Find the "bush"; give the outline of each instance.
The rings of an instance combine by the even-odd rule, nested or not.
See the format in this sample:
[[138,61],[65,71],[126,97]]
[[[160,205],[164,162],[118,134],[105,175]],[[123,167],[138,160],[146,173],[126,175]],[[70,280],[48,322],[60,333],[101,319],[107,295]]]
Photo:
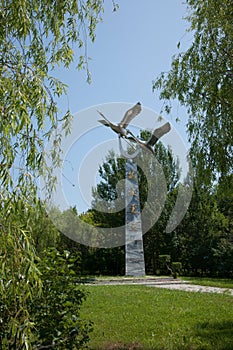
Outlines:
[[179,277],[177,276],[180,275],[182,270],[182,263],[180,262],[172,262],[172,266],[173,276],[175,278]]
[[170,268],[171,256],[169,255],[159,255],[159,261],[160,273],[165,274],[172,274],[172,269]]
[[71,349],[73,350],[86,348],[86,345],[89,340],[89,333],[92,328],[92,324],[81,320],[79,315],[81,305],[86,296],[84,291],[77,282],[77,277],[74,271],[77,267],[78,260],[77,255],[73,255],[66,251],[62,253],[53,248],[46,252],[44,256],[38,263],[38,267],[42,273],[43,292],[39,298],[31,303],[31,312],[35,326],[35,345],[36,349],[51,348],[58,350],[64,350]]

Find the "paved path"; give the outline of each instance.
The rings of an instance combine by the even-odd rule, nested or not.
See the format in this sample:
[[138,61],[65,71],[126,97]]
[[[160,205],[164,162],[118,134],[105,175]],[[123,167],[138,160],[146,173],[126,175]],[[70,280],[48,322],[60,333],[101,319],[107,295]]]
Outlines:
[[186,281],[178,280],[180,279],[166,278],[121,278],[117,279],[116,277],[112,279],[97,279],[87,284],[94,285],[144,285],[157,288],[163,288],[176,290],[180,290],[192,292],[220,293],[225,293],[233,296],[233,289],[222,288],[212,287],[203,286],[190,284]]
[[233,296],[233,289],[221,288],[216,287],[212,287],[196,285],[185,283],[177,283],[175,284],[153,284],[149,286],[151,286],[159,288],[164,288],[176,290],[180,290],[192,292],[197,292],[216,293],[225,293]]

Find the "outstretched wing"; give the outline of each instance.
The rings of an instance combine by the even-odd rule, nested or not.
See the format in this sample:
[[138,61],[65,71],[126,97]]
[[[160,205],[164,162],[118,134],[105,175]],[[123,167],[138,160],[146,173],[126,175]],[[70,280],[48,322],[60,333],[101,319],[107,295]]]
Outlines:
[[151,137],[148,141],[147,144],[151,146],[154,146],[157,141],[164,135],[170,131],[171,127],[169,122],[166,123],[160,127],[154,130],[154,131]]
[[108,127],[110,127],[109,122],[105,120],[99,120],[97,121],[104,125]]
[[99,122],[101,122],[103,124],[107,126],[110,126],[111,124],[111,122],[105,117],[103,113],[97,110],[98,113],[105,119],[106,123],[106,125],[104,122],[104,120],[99,120]]
[[110,128],[113,124],[110,122],[111,121],[107,119],[103,113],[97,110],[97,111],[101,116],[102,118],[103,116],[104,120],[102,119],[97,121],[104,125],[106,126],[110,126]]
[[133,118],[138,115],[141,111],[141,103],[139,102],[127,111],[126,112],[123,118],[119,124],[122,128],[126,128]]

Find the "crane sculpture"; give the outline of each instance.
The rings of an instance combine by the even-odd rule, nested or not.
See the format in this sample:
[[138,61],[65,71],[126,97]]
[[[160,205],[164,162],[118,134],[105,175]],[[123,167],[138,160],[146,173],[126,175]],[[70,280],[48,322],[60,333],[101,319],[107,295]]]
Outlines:
[[[145,266],[142,233],[142,227],[140,205],[139,190],[137,169],[137,165],[133,160],[142,148],[154,155],[154,147],[157,142],[162,136],[170,131],[171,127],[169,123],[166,123],[160,127],[154,130],[148,141],[144,141],[134,136],[132,132],[126,128],[129,124],[141,111],[141,103],[139,102],[131,108],[127,110],[121,122],[117,124],[112,123],[104,116],[102,112],[97,111],[104,119],[98,121],[105,126],[110,127],[114,132],[118,134],[119,140],[119,145],[121,153],[127,160],[126,163],[126,179],[127,179],[125,187],[125,206],[126,210],[125,227],[125,274],[129,276],[145,276]],[[121,139],[123,139],[131,141],[138,146],[133,154],[129,154],[122,149]]]
[[108,127],[109,127],[121,137],[126,138],[128,138],[129,133],[130,134],[132,139],[136,142],[137,142],[136,138],[134,136],[127,128],[127,127],[132,120],[141,112],[141,104],[139,101],[138,103],[128,110],[126,112],[123,118],[119,124],[114,124],[107,119],[103,114],[102,112],[98,111],[97,112],[105,119],[101,120],[98,120],[99,122]]
[[129,140],[130,140],[137,143],[141,148],[152,153],[154,156],[155,151],[154,147],[160,138],[171,130],[171,127],[169,122],[166,123],[160,127],[155,129],[152,134],[148,141],[141,140],[132,136],[127,137],[128,139]]

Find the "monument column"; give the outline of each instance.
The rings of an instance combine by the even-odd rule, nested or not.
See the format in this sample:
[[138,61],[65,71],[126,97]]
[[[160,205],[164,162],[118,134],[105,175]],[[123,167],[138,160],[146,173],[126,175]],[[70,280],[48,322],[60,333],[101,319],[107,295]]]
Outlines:
[[141,220],[140,203],[138,181],[137,168],[137,164],[131,159],[127,159],[126,164],[126,195],[125,193],[126,201],[126,205],[125,246],[125,274],[129,276],[145,276],[145,266],[144,257],[143,242]]

